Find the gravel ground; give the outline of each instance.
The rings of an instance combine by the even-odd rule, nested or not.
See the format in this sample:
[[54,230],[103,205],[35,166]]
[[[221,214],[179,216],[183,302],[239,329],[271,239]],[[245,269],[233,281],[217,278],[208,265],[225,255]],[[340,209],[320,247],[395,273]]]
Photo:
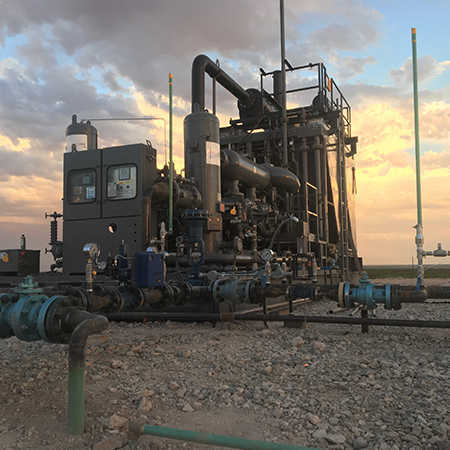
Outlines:
[[[67,401],[67,347],[38,342],[25,343],[13,338],[0,341],[0,449],[91,450],[112,450],[126,447],[126,429],[129,421],[136,420],[151,424],[326,449],[419,450],[427,449],[450,450],[450,331],[434,329],[371,327],[369,334],[361,334],[361,326],[310,324],[300,329],[287,328],[271,322],[268,328],[259,323],[188,324],[168,322],[139,324],[112,323],[104,335],[91,338],[87,353],[86,376],[86,433],[81,436],[70,436],[65,432]],[[377,317],[416,319],[450,320],[450,304],[405,305],[398,313],[379,309]],[[144,436],[140,440],[138,449],[206,449],[204,445]],[[334,302],[323,301],[302,307],[297,313],[323,315],[337,306]],[[405,284],[414,284],[414,280],[405,280]]]

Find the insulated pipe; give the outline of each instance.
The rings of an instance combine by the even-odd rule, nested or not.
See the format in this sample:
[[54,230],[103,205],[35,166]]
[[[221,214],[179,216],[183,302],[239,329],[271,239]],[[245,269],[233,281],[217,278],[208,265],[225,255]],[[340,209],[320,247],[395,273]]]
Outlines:
[[250,106],[253,101],[253,97],[208,57],[204,55],[198,55],[193,62],[192,69],[192,112],[196,112],[195,105],[198,104],[199,112],[204,111],[205,107],[205,82],[204,73],[207,73],[220,84],[238,99],[246,106]]
[[85,360],[85,350],[86,340],[90,335],[104,331],[108,326],[109,322],[107,318],[103,316],[97,316],[83,311],[79,311],[73,315],[73,321],[80,321],[72,333],[69,344],[69,363],[68,386],[68,432],[73,435],[83,434],[84,430],[84,382]]
[[320,450],[320,449],[308,447],[301,447],[292,445],[253,440],[228,436],[218,435],[202,432],[198,432],[158,426],[147,425],[136,422],[132,422],[129,427],[129,433],[128,437],[133,446],[137,446],[139,437],[143,435],[148,435],[168,438],[222,447],[249,450]]

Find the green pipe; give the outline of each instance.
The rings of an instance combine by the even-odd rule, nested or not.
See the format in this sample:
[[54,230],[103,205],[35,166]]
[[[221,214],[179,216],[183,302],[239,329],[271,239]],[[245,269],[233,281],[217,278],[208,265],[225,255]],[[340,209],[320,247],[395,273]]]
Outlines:
[[68,432],[73,435],[84,434],[84,394],[85,362],[85,349],[87,338],[92,334],[99,333],[105,330],[108,326],[109,322],[105,317],[92,314],[85,311],[77,311],[74,315],[74,323],[78,323],[71,335],[69,345],[69,363],[68,386]]
[[418,81],[417,58],[417,51],[416,28],[412,28],[412,48],[413,76],[414,96],[415,142],[415,151],[416,173],[417,206],[417,217],[418,225],[422,228],[422,213],[421,190],[421,179],[420,156],[420,146],[419,123],[419,112],[418,89]]
[[74,435],[83,434],[84,430],[84,386],[85,374],[84,375],[85,367],[77,368],[69,367],[68,380],[68,433]]
[[192,431],[149,425],[145,425],[135,422],[130,425],[130,432],[129,437],[132,444],[136,445],[138,437],[143,434],[180,440],[201,443],[201,444],[248,450],[321,450],[316,448],[304,447],[296,446],[292,445],[252,440],[248,439]]
[[171,73],[169,73],[169,233],[172,233],[173,229],[173,95],[172,93],[173,77]]

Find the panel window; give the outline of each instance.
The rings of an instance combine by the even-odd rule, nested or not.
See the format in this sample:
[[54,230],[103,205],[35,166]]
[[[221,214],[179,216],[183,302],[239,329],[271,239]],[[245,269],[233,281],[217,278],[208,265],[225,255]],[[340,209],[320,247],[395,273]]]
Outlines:
[[130,199],[135,198],[137,194],[137,169],[135,165],[129,164],[125,165],[112,166],[107,169],[107,198],[112,201]]
[[73,170],[68,173],[67,186],[67,199],[70,204],[78,204],[95,202],[97,196],[96,189],[96,173],[95,169],[86,169],[82,170]]

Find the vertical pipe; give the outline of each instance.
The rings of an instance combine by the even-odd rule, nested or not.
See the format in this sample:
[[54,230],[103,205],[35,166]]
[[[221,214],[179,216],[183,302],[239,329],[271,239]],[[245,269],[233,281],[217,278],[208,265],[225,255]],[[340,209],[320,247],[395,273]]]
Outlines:
[[104,316],[96,316],[83,311],[78,311],[77,314],[80,319],[84,319],[75,328],[71,336],[69,344],[69,363],[68,386],[68,430],[70,434],[76,435],[83,434],[84,430],[84,393],[85,349],[87,339],[91,334],[103,332],[108,326],[109,322]]
[[415,137],[415,151],[416,173],[417,206],[417,221],[419,226],[423,227],[422,218],[421,189],[421,181],[420,158],[420,146],[419,123],[419,113],[418,90],[418,82],[417,59],[417,52],[416,29],[412,27],[412,47],[413,77],[414,99],[414,115]]
[[169,73],[169,233],[173,233],[173,105],[172,101],[173,97],[172,90],[173,81],[173,77],[171,73]]
[[283,146],[283,167],[287,167],[288,162],[287,143],[287,115],[286,110],[287,106],[286,101],[286,78],[285,55],[285,35],[284,12],[284,0],[280,0],[280,24],[281,46],[281,55],[282,85],[282,124]]
[[415,152],[416,174],[417,211],[416,239],[415,239],[417,250],[418,267],[417,272],[417,289],[419,289],[421,285],[421,281],[424,277],[423,258],[423,249],[424,239],[422,231],[423,226],[422,221],[421,187],[420,151],[419,115],[418,88],[417,54],[416,29],[412,27],[412,52],[413,74],[414,104],[414,115],[415,137]]

